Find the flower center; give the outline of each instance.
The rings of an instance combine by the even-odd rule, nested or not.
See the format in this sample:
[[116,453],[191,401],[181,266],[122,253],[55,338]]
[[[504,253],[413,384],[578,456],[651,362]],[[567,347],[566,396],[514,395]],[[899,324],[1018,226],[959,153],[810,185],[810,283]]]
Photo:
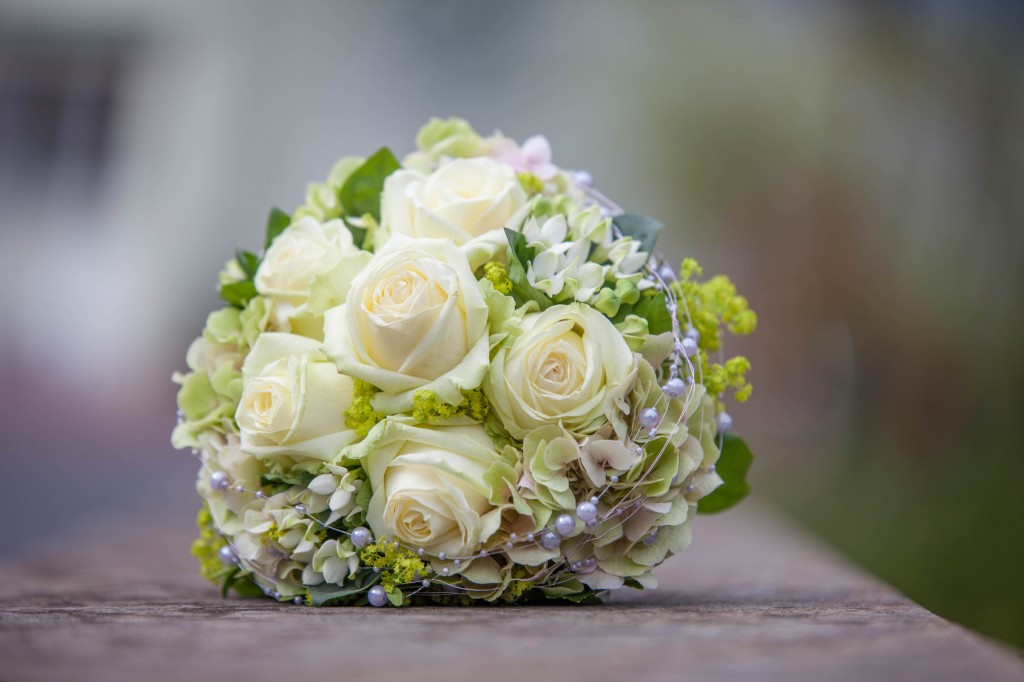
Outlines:
[[582,339],[576,331],[568,331],[554,339],[537,353],[532,369],[534,374],[534,386],[547,394],[568,395],[578,390],[584,382],[586,362]]

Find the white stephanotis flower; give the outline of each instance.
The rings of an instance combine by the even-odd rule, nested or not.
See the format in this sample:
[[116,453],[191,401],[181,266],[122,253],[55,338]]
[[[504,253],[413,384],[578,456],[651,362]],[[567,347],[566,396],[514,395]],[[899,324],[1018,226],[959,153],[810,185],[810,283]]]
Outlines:
[[303,569],[302,582],[306,585],[318,585],[326,582],[340,584],[359,570],[359,559],[358,554],[351,542],[346,540],[340,542],[336,539],[329,539],[321,544],[314,554],[311,562]]
[[352,472],[343,467],[329,464],[325,466],[328,471],[317,476],[308,485],[310,493],[308,502],[306,503],[307,511],[314,514],[330,509],[331,513],[326,522],[327,526],[357,510],[355,499],[357,493],[363,482]]
[[521,228],[528,246],[538,250],[527,270],[527,279],[532,286],[557,300],[573,300],[587,303],[604,284],[606,268],[598,263],[588,262],[592,242],[585,240],[566,240],[569,228],[566,218],[559,213],[541,223],[532,216]]
[[256,498],[249,504],[242,517],[242,528],[230,539],[233,549],[244,563],[255,568],[260,575],[272,580],[277,591],[289,597],[302,592],[300,581],[304,576],[306,566],[312,561],[317,550],[321,543],[320,524],[306,514],[294,509],[294,502],[302,492],[294,487],[265,499]]
[[394,413],[411,410],[415,391],[433,391],[439,399],[452,405],[462,402],[462,390],[479,387],[487,368],[489,352],[488,308],[464,253],[449,239],[412,239],[395,234],[353,282],[345,304],[329,310],[325,316],[323,350],[342,373],[366,381],[381,390],[373,400],[376,410]]
[[629,237],[623,237],[614,241],[609,248],[608,257],[612,264],[610,270],[617,277],[625,277],[636,274],[644,265],[649,258],[649,253],[640,250],[641,243]]
[[614,237],[611,225],[611,219],[604,215],[596,204],[583,207],[578,207],[571,212],[568,221],[570,238],[577,241],[583,240],[605,248],[610,246]]

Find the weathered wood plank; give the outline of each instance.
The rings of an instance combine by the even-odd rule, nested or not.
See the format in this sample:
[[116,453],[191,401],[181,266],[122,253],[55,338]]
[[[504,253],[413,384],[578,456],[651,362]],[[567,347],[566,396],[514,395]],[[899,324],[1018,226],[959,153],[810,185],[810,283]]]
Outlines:
[[985,641],[933,615],[841,561],[756,504],[749,503],[728,515],[698,519],[693,547],[658,570],[662,588],[652,592],[622,591],[608,605],[589,607],[316,609],[254,600],[220,600],[215,589],[199,579],[186,549],[192,532],[185,519],[146,528],[126,528],[0,567],[0,680],[144,680],[377,679],[461,680],[476,674],[494,680],[633,679],[733,679],[744,676],[768,680],[1024,680],[1024,663],[1018,654]]

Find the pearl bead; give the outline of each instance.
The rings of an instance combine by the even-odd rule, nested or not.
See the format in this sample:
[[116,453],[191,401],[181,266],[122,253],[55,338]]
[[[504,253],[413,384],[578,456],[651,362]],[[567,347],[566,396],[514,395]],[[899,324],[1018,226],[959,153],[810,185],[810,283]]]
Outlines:
[[514,543],[510,541],[509,541],[505,543],[505,545],[506,549],[511,550],[514,548]]
[[372,570],[373,570],[374,573],[379,573],[381,572],[381,568],[378,566],[374,566]]
[[454,566],[457,567],[461,566],[462,561],[460,559],[456,558],[453,562]]
[[657,539],[657,531],[653,532],[643,539],[643,544],[650,545],[654,543]]
[[698,330],[692,327],[688,327],[685,333],[685,337],[692,339],[695,343],[699,343],[701,336]]
[[584,170],[577,170],[570,173],[576,185],[583,187],[589,187],[592,185],[593,181],[592,175],[588,172]]
[[278,600],[281,598],[281,594],[279,592],[275,591],[270,595],[276,600]]
[[211,487],[215,490],[222,491],[227,489],[230,482],[227,474],[222,471],[215,471],[210,474],[209,481]]
[[371,542],[372,538],[371,532],[366,527],[359,526],[351,531],[350,538],[353,544],[357,548],[362,548]]
[[513,542],[517,541],[518,537],[517,533],[513,532],[509,534],[509,540]]
[[296,596],[293,600],[293,603],[297,605],[302,605],[304,602],[304,598],[300,596]]
[[[585,523],[591,522],[597,518],[598,510],[593,502],[582,502],[577,506],[576,513],[578,518]],[[558,532],[562,532],[560,528]]]
[[677,377],[669,379],[663,387],[664,393],[669,397],[674,399],[680,397],[686,391],[686,385],[684,381]]
[[235,564],[238,559],[236,554],[230,546],[224,544],[218,551],[218,556],[221,562],[225,566],[229,566]]
[[370,605],[376,607],[380,607],[386,604],[388,600],[387,595],[383,587],[376,585],[369,589],[367,594]]
[[691,337],[687,336],[682,339],[681,346],[682,351],[687,357],[691,357],[696,354],[698,347],[698,342]]
[[264,499],[265,495],[262,490],[258,490],[254,493],[257,498]]
[[441,551],[438,555],[438,558],[443,561],[447,558],[447,555],[445,551]]
[[592,520],[586,522],[585,525],[588,527],[593,527],[597,525],[597,521],[596,519],[592,519]]
[[675,275],[674,271],[671,266],[666,264],[661,267],[659,271],[659,276],[667,282],[675,279]]
[[588,567],[595,566],[597,561],[595,557],[589,556],[583,562],[583,566]]
[[450,574],[450,569],[447,567],[443,567],[441,573],[444,576],[449,576]]
[[296,504],[294,507],[295,511],[301,514],[305,514],[306,510],[305,506],[301,504]]
[[432,582],[428,579],[424,579],[421,583],[422,587],[427,588],[429,588]]
[[553,532],[549,531],[543,534],[540,541],[542,546],[547,549],[557,549],[561,543],[560,537]]
[[646,408],[639,412],[639,422],[643,427],[650,428],[655,427],[658,423],[660,416],[656,408]]
[[609,480],[612,485],[614,485],[618,483],[620,478],[616,475],[612,475]]
[[234,489],[236,493],[241,493],[245,492],[245,490],[244,486],[240,485],[236,485]]
[[716,417],[716,425],[718,433],[725,433],[732,429],[733,423],[732,417],[727,412],[721,412]]
[[422,558],[425,554],[425,550],[423,548],[419,548],[417,551],[417,555]]
[[400,544],[397,540],[393,542],[393,546],[395,549],[399,549],[400,545]]
[[535,541],[535,537],[533,533],[528,533],[526,537],[527,541],[531,543]]
[[573,533],[575,529],[575,521],[569,514],[562,514],[555,520],[555,528],[558,533],[563,536],[567,536]]
[[590,502],[595,505],[598,504],[599,500],[599,496],[593,496],[590,498]]

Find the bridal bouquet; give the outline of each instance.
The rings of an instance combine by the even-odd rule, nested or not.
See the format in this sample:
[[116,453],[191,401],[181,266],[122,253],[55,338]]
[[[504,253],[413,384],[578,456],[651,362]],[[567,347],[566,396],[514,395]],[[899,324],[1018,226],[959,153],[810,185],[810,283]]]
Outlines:
[[237,252],[219,275],[224,308],[212,313],[187,354],[188,373],[177,374],[179,415],[172,442],[199,458],[200,537],[192,546],[204,576],[227,590],[314,605],[505,602],[559,599],[590,603],[615,587],[654,588],[653,567],[689,545],[694,515],[728,508],[744,496],[751,452],[733,432],[724,401],[748,399],[747,359],[722,355],[723,335],[752,333],[757,318],[726,277],[704,279],[692,258],[676,270],[653,251],[661,223],[621,209],[592,187],[588,173],[557,168],[543,136],[519,144],[499,134],[483,138],[461,119],[432,120],[418,133],[417,150],[400,161],[385,147],[366,158],[343,157],[294,212],[271,211],[262,250]]

